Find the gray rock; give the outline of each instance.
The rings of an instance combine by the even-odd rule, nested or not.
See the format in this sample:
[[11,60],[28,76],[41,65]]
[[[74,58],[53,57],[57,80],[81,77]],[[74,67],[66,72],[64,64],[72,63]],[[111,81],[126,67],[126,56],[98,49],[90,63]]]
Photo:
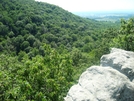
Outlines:
[[134,77],[134,52],[127,51],[119,49],[113,48],[112,47],[111,53],[107,55],[103,55],[101,58],[101,66],[105,67],[109,66],[115,69],[124,74],[132,81],[133,81]]
[[82,74],[79,79],[78,84],[75,85],[71,87],[66,97],[65,96],[65,101],[134,101],[134,81],[133,83],[134,76],[133,71],[134,73],[134,53],[132,52],[126,51],[119,49],[113,48],[110,54],[104,55],[101,58],[101,62],[100,66],[93,66],[89,68],[83,73]]

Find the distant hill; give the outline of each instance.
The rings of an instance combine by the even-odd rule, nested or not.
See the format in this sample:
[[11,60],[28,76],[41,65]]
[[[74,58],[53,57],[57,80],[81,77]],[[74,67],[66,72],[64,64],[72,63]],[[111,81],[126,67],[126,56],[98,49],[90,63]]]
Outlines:
[[120,21],[120,19],[123,19],[121,18],[128,20],[130,18],[134,17],[134,12],[132,11],[101,11],[103,12],[99,11],[101,12],[74,12],[74,14],[81,16],[81,17],[93,19],[99,21],[109,21],[113,22]]

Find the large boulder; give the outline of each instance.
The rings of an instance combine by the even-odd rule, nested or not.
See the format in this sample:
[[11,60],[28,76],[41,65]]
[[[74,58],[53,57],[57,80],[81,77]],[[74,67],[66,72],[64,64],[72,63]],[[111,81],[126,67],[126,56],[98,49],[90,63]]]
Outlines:
[[134,78],[134,52],[127,51],[119,49],[113,48],[112,47],[111,53],[107,55],[103,55],[101,58],[101,66],[105,67],[109,66],[117,70],[125,75],[132,81]]
[[75,85],[71,87],[66,97],[65,96],[65,101],[134,101],[134,53],[132,52],[127,51],[119,49],[113,48],[112,47],[110,54],[106,55],[103,55],[101,58],[101,62],[100,66],[92,66],[89,68],[83,73],[82,74],[79,79],[78,84]]

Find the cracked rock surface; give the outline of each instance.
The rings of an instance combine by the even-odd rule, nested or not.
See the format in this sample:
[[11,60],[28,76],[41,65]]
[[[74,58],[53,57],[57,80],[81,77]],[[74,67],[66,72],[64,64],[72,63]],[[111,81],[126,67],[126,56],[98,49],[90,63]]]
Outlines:
[[101,58],[100,62],[100,66],[92,66],[82,73],[77,84],[71,87],[67,95],[64,99],[66,100],[64,101],[134,101],[134,52],[127,51],[115,48],[112,48],[110,54],[104,55]]

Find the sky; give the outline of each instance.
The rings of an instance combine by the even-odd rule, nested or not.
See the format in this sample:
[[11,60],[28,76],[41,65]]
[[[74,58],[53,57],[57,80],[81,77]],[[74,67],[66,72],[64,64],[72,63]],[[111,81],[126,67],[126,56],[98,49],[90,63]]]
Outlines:
[[36,1],[40,1],[45,2],[56,5],[68,11],[73,12],[79,12],[94,11],[106,11],[121,10],[134,10],[134,0],[34,0]]

